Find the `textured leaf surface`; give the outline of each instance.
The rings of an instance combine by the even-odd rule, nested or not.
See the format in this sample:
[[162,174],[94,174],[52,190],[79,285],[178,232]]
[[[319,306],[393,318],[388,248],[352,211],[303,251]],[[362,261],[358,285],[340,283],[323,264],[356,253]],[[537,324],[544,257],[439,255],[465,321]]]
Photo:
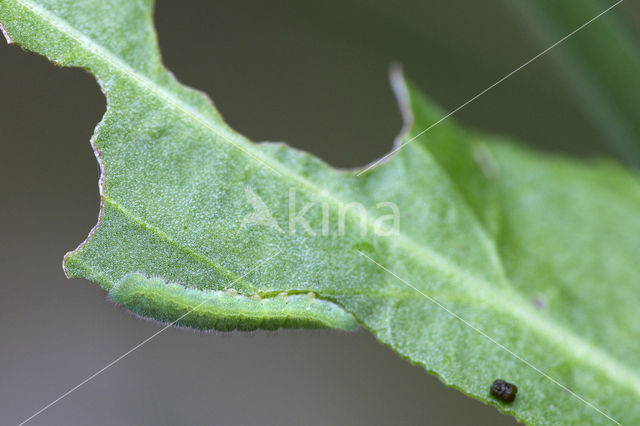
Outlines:
[[[85,242],[64,259],[68,276],[92,279],[110,292],[111,297],[141,315],[198,328],[272,328],[278,326],[326,326],[351,329],[355,319],[400,355],[438,375],[446,383],[525,421],[538,424],[575,424],[640,423],[640,325],[637,314],[640,298],[640,263],[635,259],[640,248],[640,184],[636,176],[613,164],[598,162],[582,164],[566,159],[544,157],[496,138],[470,132],[447,120],[426,133],[387,162],[358,177],[355,172],[338,171],[311,156],[282,145],[253,144],[227,126],[205,96],[181,85],[161,65],[148,1],[0,0],[0,20],[9,39],[62,65],[83,67],[95,75],[108,99],[108,109],[92,140],[103,172],[100,183],[102,206],[99,222]],[[406,141],[444,114],[396,75],[395,86],[407,124]],[[517,384],[520,393],[513,404],[502,403],[490,396],[489,387],[497,377]],[[377,219],[390,212],[383,202],[393,202],[400,214],[400,235],[385,236],[376,230]],[[310,203],[303,215],[312,232],[294,218]],[[358,202],[364,207],[344,209],[341,205]]]

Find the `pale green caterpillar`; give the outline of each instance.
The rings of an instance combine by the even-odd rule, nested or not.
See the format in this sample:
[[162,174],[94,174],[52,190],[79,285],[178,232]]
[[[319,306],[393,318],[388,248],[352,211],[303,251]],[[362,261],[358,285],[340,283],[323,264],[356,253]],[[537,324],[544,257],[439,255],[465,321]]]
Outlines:
[[354,330],[358,325],[354,317],[339,306],[329,301],[316,298],[313,293],[288,295],[283,293],[268,297],[239,295],[235,290],[219,291],[195,289],[172,283],[167,283],[159,278],[147,278],[140,274],[129,274],[110,290],[109,297],[138,315],[147,318],[201,330],[212,330],[225,331],[240,330],[247,331],[259,329],[273,330],[280,328],[335,328],[345,330]]

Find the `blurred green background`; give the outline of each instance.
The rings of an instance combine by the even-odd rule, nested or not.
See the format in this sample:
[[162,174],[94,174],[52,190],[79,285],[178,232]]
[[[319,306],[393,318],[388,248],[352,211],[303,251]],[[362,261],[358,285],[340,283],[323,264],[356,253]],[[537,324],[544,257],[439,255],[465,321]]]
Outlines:
[[[312,2],[239,0],[174,2],[159,0],[155,15],[165,62],[180,80],[209,94],[230,125],[254,140],[281,140],[314,153],[337,167],[363,166],[388,151],[402,123],[386,79],[390,63],[401,62],[408,77],[445,108],[450,111],[541,51],[500,1],[374,1],[338,0]],[[101,288],[85,280],[65,280],[61,266],[62,255],[82,241],[95,222],[98,214],[97,166],[88,142],[106,104],[94,79],[79,69],[58,69],[41,57],[0,42],[0,194],[2,198],[0,212],[0,424],[17,424],[159,329],[157,324],[139,321],[107,301]],[[35,425],[323,424],[516,424],[512,419],[443,385],[434,377],[401,359],[363,330],[352,334],[324,331],[201,335],[170,329],[30,422]],[[514,137],[543,150],[581,156],[612,155],[608,146],[553,70],[550,60],[567,45],[561,45],[455,115],[456,120],[468,126]],[[638,37],[639,4],[626,1],[611,13],[628,23]],[[597,31],[596,23],[583,31]]]

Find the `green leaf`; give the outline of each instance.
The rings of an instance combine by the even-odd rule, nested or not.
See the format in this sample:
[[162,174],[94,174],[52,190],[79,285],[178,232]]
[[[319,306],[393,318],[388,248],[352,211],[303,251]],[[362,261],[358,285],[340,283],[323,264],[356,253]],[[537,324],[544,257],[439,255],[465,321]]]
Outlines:
[[[617,14],[608,12],[589,24],[589,31],[581,31],[560,49],[554,50],[549,59],[569,89],[579,101],[577,105],[591,118],[607,141],[619,155],[622,160],[635,167],[640,167],[640,73],[640,50],[637,42]],[[519,1],[505,0],[505,4],[511,9],[540,45],[548,46],[576,29],[611,6],[622,9],[626,6],[633,7],[630,1],[628,5],[602,0],[553,0]]]
[[[69,277],[84,277],[99,283],[116,300],[144,317],[196,328],[239,329],[325,326],[351,330],[356,320],[399,354],[440,377],[442,381],[527,422],[539,424],[575,424],[640,423],[640,325],[636,311],[640,303],[640,262],[635,261],[640,245],[640,183],[636,175],[604,160],[584,163],[536,154],[514,143],[463,129],[448,119],[400,150],[392,159],[359,176],[353,171],[338,171],[310,155],[279,144],[254,144],[227,126],[205,95],[180,85],[161,64],[152,22],[152,3],[123,0],[0,0],[0,20],[9,39],[62,65],[83,67],[95,75],[108,99],[108,109],[92,140],[102,171],[100,184],[102,205],[99,222],[84,243],[64,259]],[[406,121],[406,131],[397,141],[407,141],[444,115],[396,73],[393,81]],[[520,390],[514,403],[503,403],[490,395],[489,386],[498,377],[516,384]]]

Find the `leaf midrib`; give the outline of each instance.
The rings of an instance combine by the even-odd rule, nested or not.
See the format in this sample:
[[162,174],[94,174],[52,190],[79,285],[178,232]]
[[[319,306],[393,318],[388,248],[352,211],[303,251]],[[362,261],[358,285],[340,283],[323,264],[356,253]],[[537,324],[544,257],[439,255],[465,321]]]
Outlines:
[[[276,172],[305,187],[316,197],[325,199],[335,205],[344,204],[344,201],[332,196],[309,180],[297,174],[293,174],[284,166],[270,157],[257,155],[251,152],[251,144],[242,138],[237,142],[220,132],[218,128],[212,126],[207,119],[188,105],[178,100],[170,93],[133,69],[127,64],[108,50],[72,27],[64,20],[42,7],[25,0],[13,0],[28,7],[37,15],[39,10],[42,18],[47,19],[58,29],[85,47],[87,51],[96,57],[101,58],[116,71],[123,73],[131,78],[133,82],[137,83],[150,91],[196,122],[235,147],[248,155],[253,159],[266,165],[272,170],[279,169],[282,173]],[[463,269],[438,253],[416,242],[411,238],[402,233],[398,236],[410,248],[404,248],[412,253],[421,252],[430,261],[430,265],[436,267],[442,271],[464,276],[472,282],[478,280]],[[373,222],[371,212],[366,209],[368,227]],[[215,124],[230,130],[223,121]],[[483,228],[477,223],[482,235],[487,238]],[[354,214],[351,210],[347,210],[347,214]],[[238,136],[235,132],[231,134]]]
[[[221,138],[253,159],[265,165],[277,174],[285,176],[309,189],[312,194],[338,205],[340,200],[325,193],[312,182],[297,174],[293,174],[272,158],[254,153],[250,143],[242,138],[236,141],[213,127],[205,117],[167,91],[133,69],[127,64],[108,50],[72,27],[63,19],[44,8],[27,0],[13,0],[31,10],[34,14],[80,44],[86,51],[105,62],[113,69],[130,77],[138,85],[142,86]],[[538,331],[544,335],[554,336],[558,334],[564,335],[562,339],[557,339],[559,347],[566,347],[567,354],[588,353],[592,355],[583,358],[574,357],[604,372],[615,381],[628,385],[640,396],[640,380],[635,373],[614,358],[589,344],[575,334],[535,313],[531,314],[517,293],[510,291],[513,301],[505,298],[503,306],[509,307],[514,318],[521,318],[523,314],[528,317],[527,325],[535,324]],[[468,274],[466,270],[454,264],[439,254],[417,243],[403,233],[399,236],[408,247],[403,247],[414,254],[416,249],[431,261],[430,266],[435,267],[446,273],[453,273],[472,283],[482,286],[484,290],[494,288],[490,283]],[[232,136],[239,137],[221,120],[217,125],[229,131]],[[565,342],[572,342],[572,345],[581,347],[585,352],[572,350]],[[590,358],[600,359],[597,363]],[[367,215],[370,216],[370,211],[366,210]],[[283,173],[278,172],[276,168],[280,169]],[[481,226],[482,234],[486,236]],[[499,295],[504,298],[504,294]]]
[[143,229],[160,238],[176,248],[200,262],[227,276],[233,284],[242,283],[254,294],[259,293],[253,286],[239,275],[231,270],[224,267],[219,263],[208,257],[195,252],[190,248],[180,243],[156,226],[141,218],[135,215],[116,201],[105,195],[103,195],[104,202],[116,209],[130,221],[138,225]]

